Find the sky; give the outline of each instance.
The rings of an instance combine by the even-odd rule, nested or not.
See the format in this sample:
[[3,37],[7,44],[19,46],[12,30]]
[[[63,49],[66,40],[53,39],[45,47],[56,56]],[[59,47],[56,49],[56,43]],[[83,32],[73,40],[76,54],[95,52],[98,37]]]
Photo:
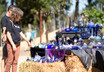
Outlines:
[[[79,0],[79,13],[83,12],[81,11],[87,6],[84,6],[88,4],[87,0]],[[69,9],[68,13],[71,14],[75,11],[75,7],[76,3],[75,5],[76,1],[77,0],[71,0],[72,4],[71,8]],[[11,3],[11,0],[7,0],[8,4],[8,7]]]

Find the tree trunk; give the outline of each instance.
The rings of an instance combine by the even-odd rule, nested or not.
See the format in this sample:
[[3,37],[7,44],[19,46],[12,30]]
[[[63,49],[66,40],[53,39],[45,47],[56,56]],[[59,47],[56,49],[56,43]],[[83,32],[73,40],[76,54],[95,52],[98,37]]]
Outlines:
[[48,43],[48,38],[49,26],[47,19],[45,22],[46,22],[46,34],[45,32],[46,36],[46,43]]
[[63,15],[64,11],[62,10],[60,10],[60,14],[61,14],[60,18],[60,22],[61,28],[64,28],[64,19]]
[[48,43],[48,27],[46,30],[46,43]]
[[103,4],[102,8],[103,6],[102,11],[104,11],[104,5]]
[[90,11],[91,9],[91,0],[88,0],[89,8]]
[[74,19],[76,22],[79,12],[78,14],[79,8],[79,0],[76,0],[76,5],[75,10]]
[[52,20],[50,20],[49,23],[50,31],[52,32],[53,31],[53,27]]
[[40,9],[40,43],[42,43],[42,11]]
[[55,17],[56,29],[59,29],[58,18],[58,13],[55,13]]
[[13,5],[14,1],[15,0],[11,0],[11,5]]

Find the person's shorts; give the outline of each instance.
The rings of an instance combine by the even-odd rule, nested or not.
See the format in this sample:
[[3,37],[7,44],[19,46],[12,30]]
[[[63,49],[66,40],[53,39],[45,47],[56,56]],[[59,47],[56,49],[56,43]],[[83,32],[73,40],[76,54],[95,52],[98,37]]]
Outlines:
[[2,47],[3,47],[2,51],[3,49],[3,57],[7,57],[8,56],[7,49],[7,44],[3,44]]

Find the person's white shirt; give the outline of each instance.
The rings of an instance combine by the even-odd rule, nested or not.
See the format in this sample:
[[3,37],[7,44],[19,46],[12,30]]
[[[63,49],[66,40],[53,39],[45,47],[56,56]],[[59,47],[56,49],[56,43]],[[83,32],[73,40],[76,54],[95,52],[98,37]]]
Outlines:
[[[31,37],[31,30],[29,30],[25,33],[26,35],[26,37],[29,41]],[[25,51],[29,49],[31,47],[28,47],[28,45],[25,47]]]
[[29,41],[31,37],[31,31],[29,29],[26,33],[26,36]]

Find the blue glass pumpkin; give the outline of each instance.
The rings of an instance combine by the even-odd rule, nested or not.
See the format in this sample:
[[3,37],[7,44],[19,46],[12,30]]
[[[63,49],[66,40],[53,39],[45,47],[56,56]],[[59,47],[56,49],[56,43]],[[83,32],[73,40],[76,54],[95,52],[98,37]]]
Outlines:
[[77,32],[79,30],[77,28],[73,28],[72,30],[73,32]]
[[78,46],[72,46],[72,48],[70,49],[74,50],[78,50],[79,49]]
[[66,32],[70,32],[72,30],[70,28],[66,28],[65,31]]
[[91,23],[88,23],[88,27],[94,27],[94,23],[93,22],[89,22]]
[[96,27],[100,27],[99,24],[96,24]]
[[52,49],[53,44],[49,44],[51,45],[47,45],[48,50],[49,49]]

